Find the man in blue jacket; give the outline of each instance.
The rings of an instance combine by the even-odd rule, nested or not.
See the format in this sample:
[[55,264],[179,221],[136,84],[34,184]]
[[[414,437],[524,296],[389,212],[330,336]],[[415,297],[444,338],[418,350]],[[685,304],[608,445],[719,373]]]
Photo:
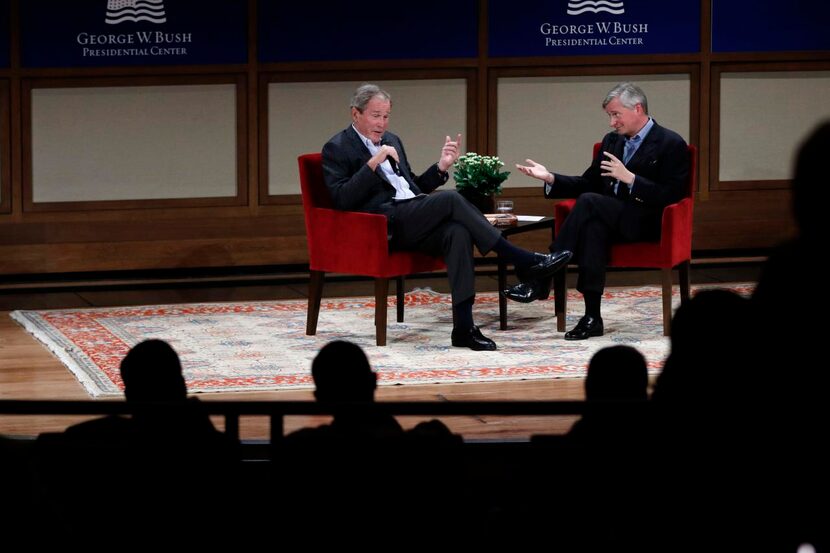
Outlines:
[[[634,242],[659,238],[663,208],[681,199],[689,171],[687,144],[678,134],[657,124],[648,114],[647,100],[643,91],[633,83],[625,82],[617,85],[608,93],[602,104],[613,130],[604,137],[596,158],[582,176],[566,176],[549,172],[544,166],[529,159],[526,165],[517,165],[517,169],[525,175],[544,181],[544,193],[547,198],[577,198],[577,202],[565,221],[551,247],[551,251],[569,250],[574,252],[579,269],[577,288],[584,296],[585,313],[576,326],[565,334],[565,340],[580,340],[602,335],[604,331],[600,308],[610,245],[615,242]],[[509,298],[524,303],[548,296],[552,280],[548,277],[520,283],[502,292]]]

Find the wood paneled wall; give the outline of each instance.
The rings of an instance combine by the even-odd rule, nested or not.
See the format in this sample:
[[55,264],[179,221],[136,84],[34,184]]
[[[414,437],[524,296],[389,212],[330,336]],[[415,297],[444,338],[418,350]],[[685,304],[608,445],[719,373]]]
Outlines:
[[[498,155],[498,79],[513,77],[645,75],[680,74],[689,75],[689,139],[700,147],[699,187],[693,248],[699,252],[768,248],[794,232],[789,206],[789,181],[779,179],[724,183],[718,180],[720,138],[724,119],[721,109],[721,74],[780,72],[783,76],[830,70],[830,52],[781,52],[714,54],[710,51],[710,1],[701,0],[703,51],[694,54],[510,58],[488,58],[486,1],[480,1],[479,57],[470,59],[288,63],[258,63],[256,50],[257,34],[255,1],[249,0],[249,64],[226,66],[130,67],[67,69],[30,69],[19,67],[18,0],[12,3],[11,67],[0,69],[0,275],[119,270],[297,264],[307,262],[301,199],[297,194],[269,195],[268,182],[268,85],[278,83],[460,79],[466,83],[466,135],[468,149]],[[230,197],[36,203],[32,202],[32,91],[40,87],[163,85],[167,83],[232,83],[236,88],[236,195]],[[521,212],[539,214],[552,213],[552,206],[535,187],[510,187],[509,192]],[[546,238],[525,238],[525,245],[543,248]],[[761,125],[759,132],[776,132]],[[347,123],[345,106],[341,128]],[[319,136],[321,145],[329,136]]]

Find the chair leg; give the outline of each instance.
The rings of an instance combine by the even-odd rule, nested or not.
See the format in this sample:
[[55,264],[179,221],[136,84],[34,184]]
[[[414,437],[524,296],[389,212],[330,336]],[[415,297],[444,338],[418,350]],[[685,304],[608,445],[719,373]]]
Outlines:
[[389,280],[386,278],[375,278],[375,295],[376,307],[375,312],[376,342],[377,346],[386,346],[387,309],[388,291]]
[[672,313],[672,289],[673,285],[672,280],[672,269],[661,269],[662,277],[662,294],[663,316],[663,333],[665,336],[669,336],[670,332]]
[[561,270],[554,274],[553,279],[554,303],[557,328],[557,332],[564,332],[566,329],[567,292],[566,270]]
[[506,280],[506,261],[499,255],[498,262],[498,286],[499,312],[500,330],[507,330],[507,300],[505,296],[500,293],[507,287]]
[[316,331],[321,301],[322,290],[324,282],[324,271],[319,271],[311,270],[310,273],[306,332],[307,335],[315,335]]
[[397,315],[397,322],[401,323],[404,322],[404,300],[405,280],[403,276],[396,277],[396,281]]
[[681,303],[684,303],[689,300],[690,296],[690,261],[683,261],[678,267],[679,271],[679,280]]

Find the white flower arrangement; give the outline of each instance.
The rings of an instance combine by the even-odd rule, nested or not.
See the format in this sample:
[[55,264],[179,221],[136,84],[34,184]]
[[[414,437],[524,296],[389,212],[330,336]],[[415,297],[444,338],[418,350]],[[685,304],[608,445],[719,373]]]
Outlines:
[[458,190],[471,190],[486,196],[501,194],[502,190],[501,185],[507,178],[510,172],[500,170],[505,164],[496,156],[479,155],[473,151],[459,157],[453,165],[454,171],[453,176]]

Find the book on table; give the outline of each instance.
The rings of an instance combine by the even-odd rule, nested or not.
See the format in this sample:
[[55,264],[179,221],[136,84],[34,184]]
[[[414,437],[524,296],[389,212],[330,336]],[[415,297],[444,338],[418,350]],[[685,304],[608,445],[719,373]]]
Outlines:
[[518,224],[518,219],[516,215],[507,213],[487,213],[489,214],[484,214],[488,221],[492,224],[496,226],[514,226]]

